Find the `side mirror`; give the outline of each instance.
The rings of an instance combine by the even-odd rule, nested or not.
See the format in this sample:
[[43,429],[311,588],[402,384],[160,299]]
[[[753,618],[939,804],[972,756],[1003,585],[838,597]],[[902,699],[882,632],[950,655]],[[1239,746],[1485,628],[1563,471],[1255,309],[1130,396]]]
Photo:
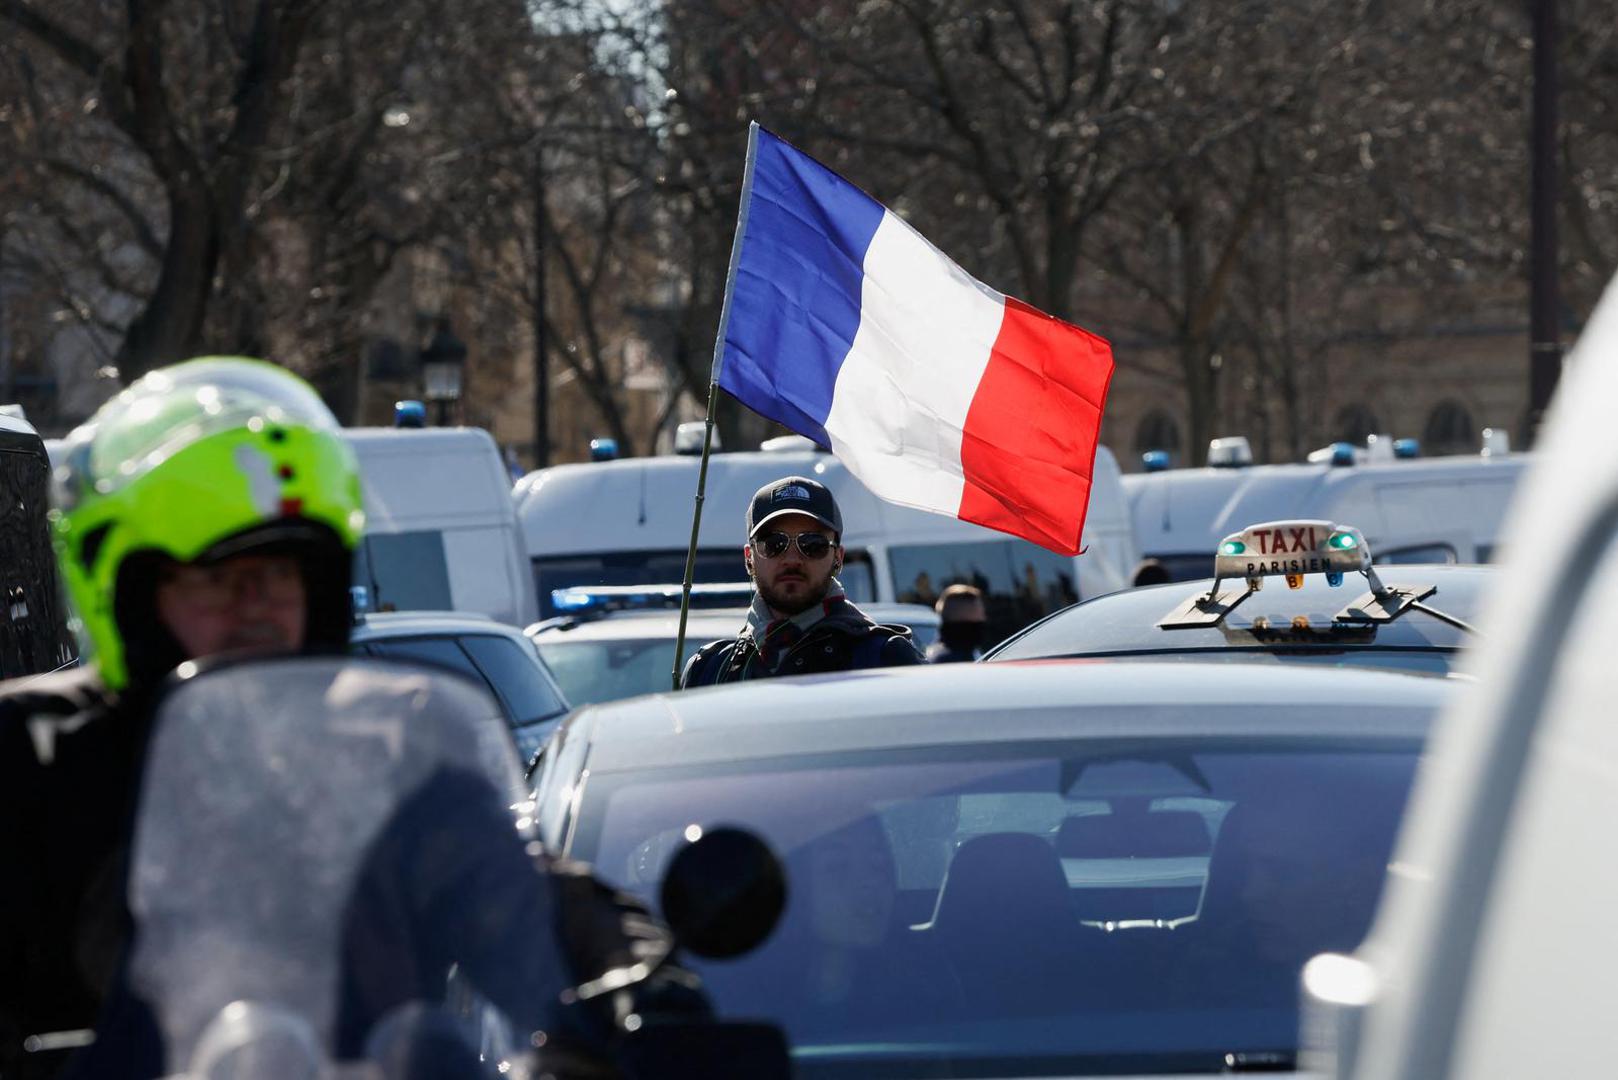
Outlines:
[[756,835],[738,828],[722,827],[707,832],[675,854],[664,877],[660,895],[663,916],[680,945],[696,955],[714,960],[744,955],[761,944],[773,930],[786,904],[786,882],[783,867],[769,847]]

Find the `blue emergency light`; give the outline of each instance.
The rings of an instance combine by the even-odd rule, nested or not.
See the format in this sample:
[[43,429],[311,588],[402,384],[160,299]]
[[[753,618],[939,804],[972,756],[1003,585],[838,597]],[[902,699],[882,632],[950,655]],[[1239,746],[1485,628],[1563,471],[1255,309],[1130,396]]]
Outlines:
[[[621,610],[678,608],[682,600],[683,586],[671,583],[638,585],[584,585],[553,589],[550,593],[551,604],[559,611],[574,614]],[[753,586],[750,581],[717,583],[696,583],[691,587],[690,602],[693,608],[744,606],[752,600]]]
[[425,428],[427,416],[424,403],[418,400],[408,399],[394,402],[394,428]]
[[1147,472],[1167,471],[1171,466],[1171,456],[1167,450],[1155,449],[1144,452],[1141,456],[1143,469]]
[[601,601],[585,589],[568,588],[564,589],[551,590],[551,599],[553,606],[562,611],[577,611],[593,607],[601,606]]
[[601,437],[590,440],[589,447],[591,460],[597,462],[615,460],[618,456],[618,445],[615,439],[608,437]]

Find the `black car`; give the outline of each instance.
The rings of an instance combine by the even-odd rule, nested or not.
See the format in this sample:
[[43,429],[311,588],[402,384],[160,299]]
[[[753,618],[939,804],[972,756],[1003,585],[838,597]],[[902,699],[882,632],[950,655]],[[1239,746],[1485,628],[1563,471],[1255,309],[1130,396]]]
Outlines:
[[[1233,552],[1219,557],[1222,578],[1145,587],[1108,594],[1062,609],[1002,642],[983,657],[987,661],[1095,657],[1167,660],[1291,662],[1392,668],[1446,674],[1473,639],[1472,624],[1495,576],[1488,566],[1400,565],[1371,567],[1361,537],[1345,554],[1349,560],[1364,559],[1366,565],[1327,570],[1313,549],[1325,546],[1327,536],[1358,537],[1356,531],[1323,523],[1274,523],[1259,524],[1226,540]],[[1282,544],[1290,548],[1294,529],[1314,527],[1316,546],[1303,535],[1299,552],[1261,553],[1251,577],[1234,546]],[[1287,579],[1293,563],[1302,568]]]

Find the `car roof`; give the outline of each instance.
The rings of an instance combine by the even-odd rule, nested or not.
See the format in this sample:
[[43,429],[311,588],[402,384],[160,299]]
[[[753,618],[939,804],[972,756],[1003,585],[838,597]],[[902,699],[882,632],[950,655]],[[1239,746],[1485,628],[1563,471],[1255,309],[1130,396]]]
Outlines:
[[[1070,606],[1021,631],[991,651],[990,661],[1250,648],[1409,649],[1457,650],[1469,644],[1467,633],[1420,611],[1407,611],[1394,621],[1314,641],[1285,633],[1297,616],[1305,616],[1313,628],[1329,627],[1335,614],[1370,591],[1365,578],[1350,573],[1340,587],[1330,587],[1323,574],[1306,575],[1302,588],[1293,591],[1279,578],[1271,578],[1260,592],[1248,598],[1219,626],[1162,630],[1157,623],[1191,597],[1209,592],[1213,579],[1172,583],[1111,593]],[[1375,567],[1384,585],[1432,585],[1437,590],[1423,603],[1472,624],[1496,571],[1486,566],[1399,565]],[[1261,638],[1252,632],[1254,618],[1263,615],[1279,633]],[[1240,581],[1226,581],[1222,588],[1240,587]]]
[[588,766],[592,772],[732,762],[833,752],[1059,739],[1223,736],[1424,738],[1432,712],[1447,699],[1453,681],[1376,670],[1296,668],[1221,664],[1121,664],[1083,661],[1000,665],[967,664],[887,669],[746,683],[627,699],[583,708],[570,721],[568,739],[583,734],[590,742]]
[[[570,619],[566,616],[547,621],[550,625],[535,624],[526,631],[537,643],[548,644],[569,640],[634,640],[677,637],[680,612],[676,610],[659,608],[618,610]],[[735,636],[745,625],[748,609],[744,607],[695,609],[689,612],[686,632],[688,640],[706,641]],[[908,625],[936,625],[940,620],[935,611],[922,605],[871,603],[856,605],[875,622]]]
[[450,611],[400,611],[390,612],[366,613],[359,617],[351,631],[350,640],[355,642],[382,638],[434,634],[520,634],[518,628],[479,613]]

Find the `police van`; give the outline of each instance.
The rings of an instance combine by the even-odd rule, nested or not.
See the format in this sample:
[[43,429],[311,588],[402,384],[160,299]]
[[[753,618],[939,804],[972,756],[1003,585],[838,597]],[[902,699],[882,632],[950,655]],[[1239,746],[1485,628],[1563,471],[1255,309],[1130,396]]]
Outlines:
[[[1302,519],[1352,522],[1363,531],[1380,564],[1439,563],[1486,563],[1494,560],[1500,528],[1517,483],[1533,455],[1503,452],[1412,459],[1366,452],[1348,444],[1336,444],[1307,463],[1253,466],[1242,439],[1221,439],[1211,450],[1209,467],[1148,472],[1123,477],[1136,537],[1144,556],[1137,585],[1206,576],[1209,552],[1227,535],[1255,521]],[[1371,445],[1391,448],[1391,440],[1377,438]]]
[[[966,581],[985,591],[991,642],[1080,599],[1128,586],[1138,559],[1116,460],[1106,448],[1098,448],[1081,555],[1060,556],[1030,542],[953,519],[888,503],[876,497],[833,455],[800,438],[786,437],[759,451],[716,454],[710,459],[695,570],[696,582],[733,582],[747,579],[742,557],[747,504],[758,487],[787,475],[804,475],[824,483],[836,496],[847,528],[843,540],[847,554],[840,578],[852,601],[932,605],[948,584]],[[662,584],[683,581],[699,468],[697,456],[675,455],[555,466],[523,476],[514,491],[543,618],[566,613],[557,601],[573,586]]]
[[354,581],[365,589],[366,606],[375,611],[435,610],[481,613],[513,626],[526,626],[538,617],[523,538],[511,501],[510,476],[491,435],[480,428],[349,428],[342,431],[359,460],[367,524],[356,558]]

